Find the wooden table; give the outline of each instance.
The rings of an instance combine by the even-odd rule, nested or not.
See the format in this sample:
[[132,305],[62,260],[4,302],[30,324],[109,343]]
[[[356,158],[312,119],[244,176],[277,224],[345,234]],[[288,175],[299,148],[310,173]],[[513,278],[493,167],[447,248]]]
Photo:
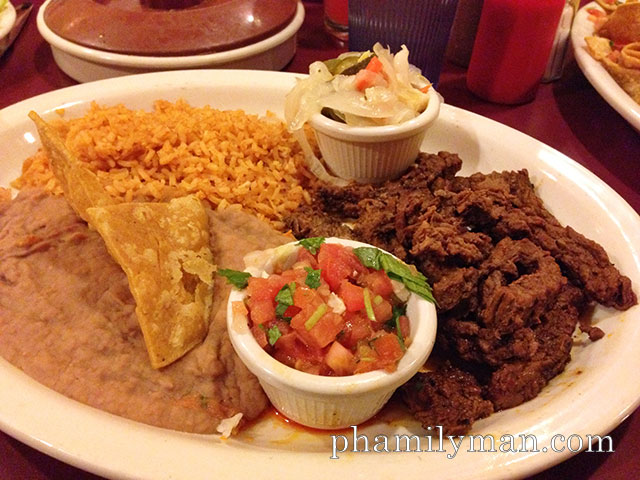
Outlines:
[[[534,102],[514,107],[492,104],[476,98],[465,89],[465,69],[445,64],[438,88],[447,103],[475,112],[515,128],[555,148],[585,166],[616,190],[635,210],[640,212],[640,134],[603,100],[587,81],[574,62],[570,62],[561,81],[541,85]],[[34,9],[23,32],[14,45],[0,60],[0,108],[39,94],[77,84],[59,70],[53,60],[49,47],[37,31],[35,19],[37,11],[43,0],[34,0]],[[535,476],[536,480],[587,478],[594,480],[640,478],[640,412],[636,412],[611,433],[616,453],[582,453],[557,466]],[[94,479],[99,477],[77,469],[45,455],[0,432],[0,478],[7,480],[28,479]],[[286,70],[306,73],[309,62],[334,57],[345,50],[344,46],[335,42],[324,32],[322,24],[322,5],[317,1],[305,1],[306,18],[298,37],[298,51]]]

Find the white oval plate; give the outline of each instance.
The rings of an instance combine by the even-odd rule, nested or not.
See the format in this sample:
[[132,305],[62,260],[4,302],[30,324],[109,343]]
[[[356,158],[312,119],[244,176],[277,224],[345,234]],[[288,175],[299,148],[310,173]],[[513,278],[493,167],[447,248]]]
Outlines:
[[[0,359],[0,428],[17,439],[70,464],[110,478],[169,479],[241,478],[299,479],[302,471],[307,479],[346,478],[397,478],[400,474],[407,477],[472,479],[513,478],[528,475],[568,458],[572,453],[561,441],[555,444],[565,450],[559,453],[549,450],[552,435],[574,436],[571,448],[577,451],[579,439],[589,434],[607,434],[637,407],[640,397],[640,306],[623,312],[597,308],[595,321],[608,335],[594,344],[577,335],[570,364],[537,398],[518,407],[498,413],[475,424],[472,434],[495,436],[496,452],[469,452],[468,436],[457,454],[448,446],[447,452],[363,453],[363,440],[356,446],[357,452],[338,453],[332,460],[332,440],[329,433],[313,434],[296,430],[281,422],[268,419],[252,427],[248,432],[224,442],[215,436],[192,435],[154,428],[105,413],[70,400],[36,382]],[[511,128],[463,110],[445,105],[422,146],[427,151],[449,150],[459,153],[464,161],[464,172],[527,168],[543,200],[558,219],[604,245],[614,263],[633,281],[637,292],[640,281],[640,217],[624,200],[594,175],[559,152]],[[45,115],[60,107],[70,116],[82,115],[94,99],[103,104],[123,103],[132,108],[150,108],[154,99],[184,99],[194,105],[208,104],[222,109],[239,108],[258,115],[270,110],[282,116],[284,97],[294,83],[295,75],[277,72],[203,70],[184,72],[164,72],[118,78],[70,87],[29,99],[0,111],[0,184],[5,186],[19,174],[21,162],[38,148],[37,131],[26,116],[31,109]],[[425,435],[414,423],[378,421],[361,428],[358,433],[369,433],[371,451],[375,435],[412,432]],[[502,453],[499,449],[501,435],[536,434],[538,452]],[[388,449],[406,449],[389,438]],[[425,436],[419,448],[428,451]],[[432,450],[439,448],[435,437]]]
[[616,82],[601,64],[590,55],[586,46],[585,37],[593,35],[594,29],[594,24],[588,20],[588,9],[595,8],[600,9],[597,3],[591,2],[583,7],[578,11],[572,27],[571,38],[576,60],[581,70],[592,85],[605,100],[613,108],[636,129],[640,132],[640,104],[636,103]]

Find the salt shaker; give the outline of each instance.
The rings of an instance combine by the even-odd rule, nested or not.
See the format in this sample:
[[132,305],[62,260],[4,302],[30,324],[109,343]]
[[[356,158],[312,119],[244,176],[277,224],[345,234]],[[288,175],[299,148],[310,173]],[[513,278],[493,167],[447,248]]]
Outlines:
[[541,82],[548,82],[557,80],[561,77],[566,61],[569,42],[569,38],[574,18],[580,2],[579,0],[567,0],[557,29],[549,59]]
[[467,74],[467,88],[480,97],[496,103],[513,104],[525,103],[533,99],[545,71],[561,15],[565,6],[566,0],[485,0],[483,6]]

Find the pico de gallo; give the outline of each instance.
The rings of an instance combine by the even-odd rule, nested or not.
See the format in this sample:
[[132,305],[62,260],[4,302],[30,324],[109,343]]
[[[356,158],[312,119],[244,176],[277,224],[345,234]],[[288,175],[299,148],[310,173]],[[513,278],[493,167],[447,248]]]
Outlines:
[[246,308],[251,333],[261,347],[279,361],[295,369],[309,373],[330,376],[344,376],[378,370],[394,371],[410,343],[410,324],[406,314],[406,306],[411,290],[432,301],[431,291],[424,277],[415,270],[386,253],[372,247],[349,247],[317,237],[301,241],[287,268],[277,268],[267,276],[252,276],[248,273],[225,270],[221,272],[240,289],[246,285],[247,295],[244,304],[237,307]]

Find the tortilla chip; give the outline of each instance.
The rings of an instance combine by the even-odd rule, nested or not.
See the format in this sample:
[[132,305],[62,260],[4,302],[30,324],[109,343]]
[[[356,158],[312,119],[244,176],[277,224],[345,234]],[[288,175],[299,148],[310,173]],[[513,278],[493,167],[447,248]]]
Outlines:
[[635,42],[627,45],[622,48],[620,56],[620,62],[623,67],[636,69],[640,69],[640,42]]
[[598,5],[609,14],[616,10],[620,6],[626,4],[634,3],[639,0],[626,0],[626,2],[623,0],[621,1],[625,3],[620,3],[620,0],[595,0]]
[[605,0],[595,0],[596,2],[605,12],[610,13],[614,11],[617,7],[618,6],[615,2],[613,3],[609,3],[609,1]]
[[56,131],[52,128],[36,113],[32,111],[28,115],[34,122],[37,128],[44,148],[50,160],[53,173],[61,185],[65,196],[70,205],[83,220],[89,221],[85,211],[88,207],[113,205],[116,201],[105,191],[96,174],[87,168],[72,155]]
[[640,104],[640,69],[625,68],[605,57],[602,61],[602,64],[612,77],[634,101]]
[[102,236],[110,253],[126,273],[132,293],[136,301],[136,313],[143,333],[152,367],[157,368],[170,364],[202,341],[207,333],[212,294],[214,265],[209,244],[208,219],[201,201],[194,196],[176,198],[168,203],[127,203],[90,208],[86,210],[90,222]]
[[112,256],[127,274],[130,288],[137,304],[136,311],[152,366],[158,368],[170,364],[203,340],[207,332],[212,295],[214,267],[209,242],[208,218],[200,200],[193,196],[179,198],[167,203],[116,203],[105,190],[97,176],[73,156],[55,130],[33,111],[28,115],[36,124],[44,148],[51,161],[52,170],[60,183],[67,201],[79,216],[99,232]]
[[610,55],[613,51],[610,39],[599,37],[585,37],[587,48],[589,52],[594,58],[600,62],[611,76],[635,102],[640,103],[640,43],[636,43],[628,45],[621,51],[621,62],[638,62],[638,67],[634,67],[630,68],[625,65],[621,65],[611,60]]
[[584,38],[589,52],[593,58],[600,61],[604,58],[611,54],[612,50],[611,42],[607,39],[601,37],[592,36]]
[[607,20],[598,31],[598,35],[611,39],[617,44],[625,44],[640,41],[640,3],[631,2],[619,5],[612,13],[608,15]]

